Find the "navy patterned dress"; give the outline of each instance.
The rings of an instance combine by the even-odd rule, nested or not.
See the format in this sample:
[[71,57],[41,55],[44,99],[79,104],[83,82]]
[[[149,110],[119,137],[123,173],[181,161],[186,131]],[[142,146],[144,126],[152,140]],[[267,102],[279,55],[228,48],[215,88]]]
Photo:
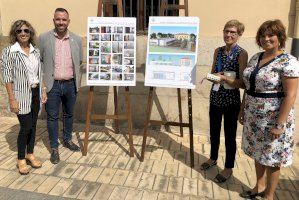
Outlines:
[[[231,54],[227,55],[225,53],[225,46],[219,48],[218,54],[216,60],[216,62],[215,73],[219,72],[230,71],[235,71],[236,73],[236,78],[239,79],[239,64],[238,62],[240,53],[244,50],[240,46],[236,45],[234,50],[232,50]],[[240,105],[240,92],[238,88],[236,89],[225,89],[223,85],[220,85],[220,87],[218,91],[213,91],[215,90],[211,89],[210,98],[210,104],[221,107],[224,107],[232,105]],[[221,63],[221,67],[216,65],[220,63]],[[221,62],[218,60],[221,59]]]

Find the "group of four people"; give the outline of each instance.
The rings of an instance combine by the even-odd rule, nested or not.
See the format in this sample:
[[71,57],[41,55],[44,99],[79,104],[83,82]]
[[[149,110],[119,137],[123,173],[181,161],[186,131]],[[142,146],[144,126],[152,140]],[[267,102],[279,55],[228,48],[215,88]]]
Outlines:
[[[237,44],[244,31],[244,25],[235,19],[225,23],[223,34],[225,45],[215,50],[211,73],[220,77],[220,81],[214,81],[210,95],[210,135],[211,147],[210,158],[200,166],[202,170],[207,170],[217,164],[222,116],[224,116],[224,126],[226,153],[225,168],[215,177],[215,181],[219,183],[224,182],[232,175],[235,161],[237,120],[244,125],[242,147],[245,153],[255,160],[257,182],[255,188],[240,195],[245,198],[254,198],[259,195],[267,199],[272,199],[279,179],[280,167],[291,165],[294,146],[294,114],[293,105],[295,101],[298,84],[299,66],[297,59],[284,51],[285,43],[287,38],[284,26],[279,20],[267,21],[262,24],[258,30],[256,37],[256,43],[265,51],[255,54],[247,64],[248,56],[246,51]],[[3,79],[6,85],[11,111],[17,114],[20,125],[20,130],[17,141],[18,151],[18,157],[17,166],[21,174],[29,174],[28,162],[34,169],[43,166],[33,153],[37,118],[41,103],[45,103],[45,107],[47,114],[47,126],[51,149],[51,156],[50,161],[54,164],[59,163],[58,140],[58,130],[59,108],[62,103],[63,115],[63,141],[65,146],[73,151],[80,151],[79,147],[72,142],[73,112],[80,79],[80,66],[82,62],[82,46],[80,37],[69,31],[68,26],[70,22],[68,11],[62,8],[56,8],[53,20],[55,28],[39,37],[39,49],[34,46],[35,32],[31,25],[25,20],[18,20],[12,25],[10,33],[10,45],[2,51],[2,57]],[[224,75],[227,70],[236,72],[236,78],[231,78]],[[240,99],[239,87],[245,89],[242,101]],[[227,84],[237,89],[226,89],[223,84]]]

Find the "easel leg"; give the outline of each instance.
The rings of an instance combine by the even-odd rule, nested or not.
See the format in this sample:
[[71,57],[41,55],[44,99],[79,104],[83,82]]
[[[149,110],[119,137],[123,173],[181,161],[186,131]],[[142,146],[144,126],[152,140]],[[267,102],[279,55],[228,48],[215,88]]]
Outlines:
[[132,121],[131,110],[130,103],[129,88],[127,85],[125,88],[125,97],[127,113],[128,127],[129,143],[130,153],[129,151],[130,157],[134,157],[134,149],[133,144],[132,127]]
[[182,124],[182,112],[181,97],[181,92],[180,88],[177,88],[178,100],[178,106],[179,116],[180,130],[180,136],[183,137],[183,128],[181,124]]
[[153,92],[154,88],[152,87],[150,87],[149,95],[148,98],[146,118],[144,129],[143,138],[141,154],[141,158],[140,159],[142,163],[144,160],[145,151],[146,145],[147,134],[148,128],[150,121],[152,108],[153,102]]
[[[113,86],[114,96],[114,110],[115,108],[114,113],[114,115],[118,115],[118,100],[117,87],[115,86]],[[119,122],[116,118],[114,121],[115,127],[115,133],[118,134],[119,134]]]
[[190,159],[191,163],[190,164],[192,169],[194,166],[194,149],[193,132],[193,127],[192,110],[192,102],[191,89],[188,89],[188,107],[189,121],[189,125],[190,141]]
[[85,135],[83,147],[83,156],[86,156],[87,155],[88,145],[89,134],[91,119],[91,110],[93,101],[93,97],[94,87],[92,86],[90,86],[88,98],[88,103],[87,107],[86,120]]

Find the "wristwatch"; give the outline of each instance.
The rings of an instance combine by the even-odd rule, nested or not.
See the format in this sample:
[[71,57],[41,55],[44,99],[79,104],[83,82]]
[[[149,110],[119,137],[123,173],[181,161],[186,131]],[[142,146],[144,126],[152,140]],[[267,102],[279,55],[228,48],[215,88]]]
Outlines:
[[286,126],[286,124],[284,123],[275,123],[275,128],[282,130],[284,130]]

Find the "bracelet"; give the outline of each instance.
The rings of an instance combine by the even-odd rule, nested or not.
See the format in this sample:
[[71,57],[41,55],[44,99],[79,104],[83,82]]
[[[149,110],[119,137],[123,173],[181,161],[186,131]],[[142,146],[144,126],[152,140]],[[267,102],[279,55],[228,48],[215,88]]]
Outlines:
[[48,87],[43,87],[42,90],[46,90],[47,88]]

